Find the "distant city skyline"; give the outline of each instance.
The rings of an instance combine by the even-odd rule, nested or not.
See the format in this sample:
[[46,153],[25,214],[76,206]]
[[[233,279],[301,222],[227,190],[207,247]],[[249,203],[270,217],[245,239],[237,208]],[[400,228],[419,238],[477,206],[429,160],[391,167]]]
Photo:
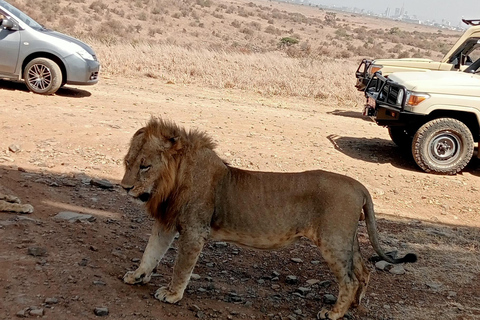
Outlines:
[[462,0],[453,2],[442,0],[405,0],[401,1],[389,0],[369,0],[362,2],[355,0],[310,0],[310,4],[316,4],[330,6],[334,6],[339,8],[344,7],[363,9],[367,11],[371,11],[377,14],[382,14],[389,8],[391,13],[395,12],[395,8],[403,8],[411,16],[415,15],[419,20],[434,20],[439,23],[443,20],[447,20],[454,26],[461,24],[461,19],[480,19],[480,0]]

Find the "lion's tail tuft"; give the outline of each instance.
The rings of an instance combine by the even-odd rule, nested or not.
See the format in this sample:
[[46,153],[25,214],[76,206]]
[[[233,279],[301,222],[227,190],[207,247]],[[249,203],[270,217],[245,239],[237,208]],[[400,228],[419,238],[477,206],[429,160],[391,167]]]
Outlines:
[[412,253],[410,253],[406,254],[402,259],[399,259],[403,261],[401,262],[409,263],[413,263],[417,262],[417,255]]
[[378,232],[376,226],[375,213],[373,207],[373,202],[370,195],[365,188],[365,203],[363,207],[367,229],[370,241],[374,249],[379,256],[384,260],[390,263],[396,264],[401,263],[413,263],[417,261],[417,257],[415,254],[411,253],[406,254],[404,257],[396,259],[387,255],[382,249],[379,242],[378,236]]

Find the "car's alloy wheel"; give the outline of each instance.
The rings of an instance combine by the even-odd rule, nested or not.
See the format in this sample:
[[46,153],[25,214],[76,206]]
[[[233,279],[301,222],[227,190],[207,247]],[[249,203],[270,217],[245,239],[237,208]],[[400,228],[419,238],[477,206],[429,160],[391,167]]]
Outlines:
[[24,76],[25,82],[30,91],[40,94],[54,94],[60,87],[62,83],[62,73],[60,67],[53,61],[49,59],[45,58],[36,58],[29,62],[26,66],[24,70]]
[[433,172],[443,174],[455,174],[461,171],[470,161],[474,150],[474,142],[472,134],[469,128],[462,122],[458,120],[450,118],[439,118],[426,123],[417,131],[413,139],[412,148],[412,154],[417,164],[426,172]]

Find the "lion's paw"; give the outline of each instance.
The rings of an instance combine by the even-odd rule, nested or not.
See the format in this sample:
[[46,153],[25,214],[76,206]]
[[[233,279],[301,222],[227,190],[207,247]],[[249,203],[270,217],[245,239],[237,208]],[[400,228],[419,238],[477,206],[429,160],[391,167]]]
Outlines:
[[147,275],[144,273],[140,273],[140,274],[136,271],[129,271],[124,275],[123,279],[124,283],[131,284],[145,284],[149,282],[151,278],[151,274]]
[[183,295],[181,294],[176,293],[172,293],[167,287],[161,287],[155,292],[154,297],[159,300],[163,302],[167,302],[173,304],[181,300]]
[[329,314],[328,309],[323,308],[322,310],[317,313],[317,319],[326,319],[330,320]]

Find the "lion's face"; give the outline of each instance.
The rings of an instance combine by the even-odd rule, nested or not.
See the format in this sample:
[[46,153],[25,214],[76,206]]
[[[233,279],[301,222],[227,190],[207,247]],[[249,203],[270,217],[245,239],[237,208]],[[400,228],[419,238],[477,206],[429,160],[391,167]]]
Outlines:
[[120,185],[127,191],[129,195],[142,201],[147,202],[154,196],[159,197],[158,200],[163,201],[171,190],[172,181],[174,177],[172,150],[173,143],[172,140],[162,139],[158,137],[150,136],[141,129],[134,135],[128,152],[124,159],[125,169],[125,173]]

